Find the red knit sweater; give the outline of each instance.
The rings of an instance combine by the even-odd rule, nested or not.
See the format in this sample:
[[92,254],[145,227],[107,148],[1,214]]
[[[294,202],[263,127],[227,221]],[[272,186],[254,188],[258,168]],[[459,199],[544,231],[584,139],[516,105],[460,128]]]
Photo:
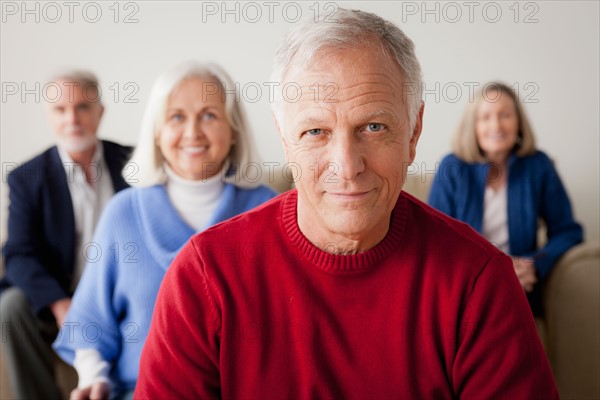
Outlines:
[[470,399],[550,399],[558,397],[551,371],[534,326],[532,315],[509,259],[467,226],[402,193],[393,212],[389,232],[383,241],[369,251],[354,255],[335,255],[319,250],[300,233],[296,217],[297,191],[290,191],[258,208],[216,226],[192,238],[171,265],[159,293],[150,333],[143,351],[135,399],[197,399],[218,398],[279,399],[290,398],[407,399],[457,398]]

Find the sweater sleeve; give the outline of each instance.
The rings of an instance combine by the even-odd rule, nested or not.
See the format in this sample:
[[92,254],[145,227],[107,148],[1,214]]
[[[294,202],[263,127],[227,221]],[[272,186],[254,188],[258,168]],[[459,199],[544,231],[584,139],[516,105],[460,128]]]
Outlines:
[[514,272],[510,258],[504,255],[497,255],[486,264],[475,281],[461,320],[457,350],[452,372],[452,381],[454,393],[461,399],[480,399],[484,398],[505,399],[558,399],[558,394],[550,368],[536,330],[533,318],[523,291]]
[[212,289],[192,240],[186,244],[170,266],[159,291],[149,334],[141,356],[139,378],[136,387],[134,399],[213,399],[220,398],[219,346],[220,319]]
[[53,345],[57,353],[68,363],[73,365],[77,349],[96,349],[100,354],[102,359],[111,363],[116,359],[120,350],[121,336],[118,326],[119,322],[119,315],[124,311],[115,309],[113,305],[113,296],[116,279],[117,264],[116,255],[111,250],[118,239],[119,224],[122,223],[121,210],[122,202],[116,202],[116,196],[109,203],[101,217],[95,233],[93,242],[86,245],[87,262],[63,325]]
[[49,264],[52,260],[42,259],[40,249],[42,245],[42,241],[40,237],[42,229],[42,223],[39,216],[40,206],[36,204],[33,195],[27,191],[27,186],[20,173],[16,172],[8,175],[9,195],[10,202],[8,216],[8,239],[3,249],[6,265],[6,276],[12,285],[19,287],[33,304],[35,311],[39,313],[54,302],[71,296],[49,271]]
[[450,156],[446,156],[441,162],[431,187],[428,200],[429,205],[444,213],[449,216],[456,217],[455,196],[456,184],[454,181],[456,178],[454,173],[458,165],[453,161],[454,157]]
[[542,188],[542,194],[540,212],[542,218],[546,224],[548,240],[546,244],[534,255],[536,268],[542,278],[546,277],[560,257],[571,247],[583,241],[583,228],[574,220],[570,202],[568,196],[559,176],[550,159],[546,156],[542,154],[543,169],[545,173],[543,177]]

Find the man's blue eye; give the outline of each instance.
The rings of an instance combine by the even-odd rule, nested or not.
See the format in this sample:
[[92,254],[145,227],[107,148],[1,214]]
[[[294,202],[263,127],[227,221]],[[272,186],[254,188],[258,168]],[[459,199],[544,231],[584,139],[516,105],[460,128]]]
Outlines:
[[202,119],[207,120],[216,119],[216,115],[215,114],[211,112],[206,112],[208,113],[203,114]]
[[367,129],[372,132],[376,132],[380,131],[384,128],[383,125],[384,124],[375,123],[371,123],[367,125]]
[[309,135],[314,136],[321,134],[322,130],[320,129],[311,129],[305,132],[309,134]]

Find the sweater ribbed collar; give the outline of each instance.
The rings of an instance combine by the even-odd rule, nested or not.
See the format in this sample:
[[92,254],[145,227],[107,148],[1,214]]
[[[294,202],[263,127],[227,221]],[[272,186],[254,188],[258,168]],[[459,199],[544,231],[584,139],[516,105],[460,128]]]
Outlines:
[[305,258],[317,267],[327,272],[334,273],[349,273],[369,270],[387,257],[401,245],[401,240],[406,227],[407,213],[407,199],[402,191],[392,212],[390,227],[384,239],[374,247],[364,252],[351,255],[338,255],[329,253],[318,248],[309,241],[300,230],[297,220],[297,209],[298,197],[297,190],[292,190],[283,198],[282,211],[282,223],[289,239],[297,250],[300,256]]

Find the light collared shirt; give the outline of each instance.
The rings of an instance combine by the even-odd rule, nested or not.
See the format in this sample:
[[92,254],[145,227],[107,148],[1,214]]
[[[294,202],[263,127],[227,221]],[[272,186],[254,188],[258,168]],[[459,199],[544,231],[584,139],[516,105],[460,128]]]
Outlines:
[[95,151],[90,165],[86,168],[90,175],[90,183],[86,178],[86,172],[82,166],[74,161],[64,148],[58,146],[58,150],[66,175],[73,208],[75,227],[75,265],[71,290],[75,289],[87,262],[101,257],[99,251],[106,251],[106,249],[101,249],[92,242],[94,230],[102,211],[115,192],[108,167],[103,156],[103,145],[99,140],[95,146]]

